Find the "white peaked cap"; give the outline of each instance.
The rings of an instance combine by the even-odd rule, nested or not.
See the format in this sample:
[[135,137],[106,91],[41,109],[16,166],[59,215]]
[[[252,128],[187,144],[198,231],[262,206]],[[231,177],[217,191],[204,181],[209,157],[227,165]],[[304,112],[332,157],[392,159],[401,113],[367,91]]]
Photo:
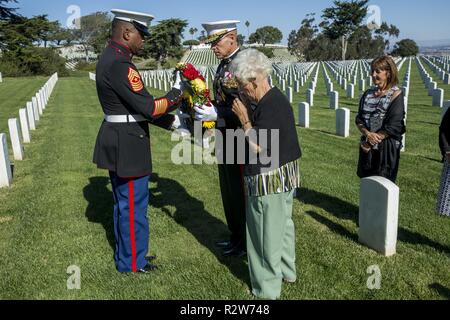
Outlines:
[[142,25],[142,27],[147,28],[149,27],[150,23],[154,18],[154,16],[149,14],[118,9],[112,9],[110,13],[114,14],[114,19],[116,19],[128,22],[135,24],[136,23]]
[[221,21],[209,22],[201,24],[206,31],[208,36],[205,42],[210,43],[218,40],[226,34],[232,31],[237,30],[237,24],[241,22],[238,20],[223,20]]

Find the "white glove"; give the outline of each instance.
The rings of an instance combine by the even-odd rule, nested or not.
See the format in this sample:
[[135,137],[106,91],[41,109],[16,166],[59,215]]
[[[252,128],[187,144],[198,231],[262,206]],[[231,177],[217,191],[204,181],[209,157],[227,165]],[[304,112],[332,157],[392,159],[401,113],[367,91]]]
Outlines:
[[204,105],[200,107],[194,107],[195,113],[195,119],[201,121],[217,121],[218,117],[217,109],[214,105],[208,106]]
[[191,118],[188,114],[184,113],[180,110],[178,110],[173,123],[172,124],[172,128],[173,130],[178,132],[181,136],[189,135],[189,128],[186,123],[185,119]]
[[175,88],[179,90],[182,90],[182,85],[183,83],[181,77],[180,71],[176,71],[175,74],[175,79],[174,83],[173,88]]

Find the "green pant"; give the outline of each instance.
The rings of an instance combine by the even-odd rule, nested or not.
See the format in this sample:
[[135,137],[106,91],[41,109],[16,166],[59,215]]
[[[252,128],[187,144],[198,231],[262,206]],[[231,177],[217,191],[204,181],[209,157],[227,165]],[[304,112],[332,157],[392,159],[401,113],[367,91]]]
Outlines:
[[258,197],[248,197],[247,206],[247,248],[249,268],[253,294],[259,298],[268,299],[278,299],[281,294],[281,288],[283,279],[292,282],[296,280],[295,253],[295,230],[292,218],[293,198],[295,190],[286,193],[269,195]]

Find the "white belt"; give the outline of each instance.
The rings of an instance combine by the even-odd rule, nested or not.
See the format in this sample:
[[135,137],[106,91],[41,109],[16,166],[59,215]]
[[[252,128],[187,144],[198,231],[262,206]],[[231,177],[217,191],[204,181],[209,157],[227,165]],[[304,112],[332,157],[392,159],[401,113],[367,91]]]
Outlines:
[[138,115],[105,115],[104,118],[106,122],[111,123],[130,123],[141,122],[145,122],[148,120],[143,117],[144,116]]

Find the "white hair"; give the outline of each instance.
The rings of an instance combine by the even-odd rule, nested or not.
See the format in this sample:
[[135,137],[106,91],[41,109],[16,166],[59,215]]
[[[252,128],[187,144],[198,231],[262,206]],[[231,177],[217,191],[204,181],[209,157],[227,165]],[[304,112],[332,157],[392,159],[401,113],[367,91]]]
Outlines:
[[272,62],[261,52],[255,49],[247,49],[238,53],[236,57],[232,62],[230,67],[230,71],[240,80],[246,82],[250,79],[260,77],[267,78],[271,74],[272,70]]

